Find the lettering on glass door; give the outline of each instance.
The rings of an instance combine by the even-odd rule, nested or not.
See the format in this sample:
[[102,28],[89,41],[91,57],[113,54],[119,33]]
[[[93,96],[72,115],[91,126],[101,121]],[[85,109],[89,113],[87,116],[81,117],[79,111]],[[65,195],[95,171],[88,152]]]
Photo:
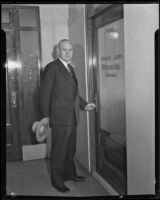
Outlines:
[[125,99],[124,65],[124,49],[123,44],[124,46],[123,29],[123,19],[122,19],[98,29],[98,34],[99,56],[99,78],[100,82],[99,83],[101,107],[101,128],[111,133],[113,138],[119,142],[119,143],[123,143],[123,139],[125,130],[125,104],[124,97]]

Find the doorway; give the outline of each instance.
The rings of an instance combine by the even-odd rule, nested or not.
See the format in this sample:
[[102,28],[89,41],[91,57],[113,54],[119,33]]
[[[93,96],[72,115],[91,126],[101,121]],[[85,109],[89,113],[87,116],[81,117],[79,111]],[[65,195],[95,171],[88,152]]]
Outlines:
[[89,21],[90,33],[91,39],[89,49],[90,47],[90,56],[92,60],[93,74],[93,91],[95,102],[97,106],[95,114],[95,146],[96,150],[95,167],[96,172],[107,182],[108,182],[115,191],[122,195],[127,194],[127,183],[126,140],[125,95],[125,77],[124,54],[124,32],[123,9],[123,5],[117,5],[119,4],[109,6],[105,9],[94,14],[88,19]]
[[38,7],[30,7],[26,6],[20,7],[6,5],[2,5],[2,28],[6,35],[6,61],[5,65],[6,71],[6,156],[7,160],[22,160],[22,145],[34,144],[37,143],[35,137],[32,132],[31,128],[32,124],[35,120],[39,120],[38,103],[38,94],[40,79],[40,45],[39,12]]

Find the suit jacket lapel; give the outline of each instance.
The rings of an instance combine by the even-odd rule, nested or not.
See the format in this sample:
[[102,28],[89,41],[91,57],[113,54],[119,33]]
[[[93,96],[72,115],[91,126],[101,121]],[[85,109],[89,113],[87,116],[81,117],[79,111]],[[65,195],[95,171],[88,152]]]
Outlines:
[[73,84],[73,80],[71,76],[62,62],[58,59],[57,58],[58,69],[68,81],[72,86]]

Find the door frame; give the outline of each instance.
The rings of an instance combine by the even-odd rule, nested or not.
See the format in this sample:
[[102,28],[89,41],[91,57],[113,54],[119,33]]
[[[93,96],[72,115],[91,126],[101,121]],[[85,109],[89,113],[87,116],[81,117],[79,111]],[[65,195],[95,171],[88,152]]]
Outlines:
[[[22,98],[23,94],[22,73],[22,68],[18,69],[17,70],[18,78],[17,83],[18,81],[18,92],[17,96],[18,112],[17,126],[19,134],[18,133],[19,137],[17,139],[17,144],[18,154],[16,160],[22,160],[23,149],[22,148],[23,144],[22,140],[23,135],[22,134],[23,128],[22,119],[24,119],[24,112],[23,108],[24,104],[23,97]],[[37,25],[36,29],[38,33],[38,46],[39,50],[38,63],[38,77],[39,85],[40,87],[41,77],[40,75],[42,67],[41,66],[41,57],[42,53],[41,48],[41,33],[40,28],[41,30],[40,23],[40,13],[39,6],[30,6],[26,5],[20,6],[22,5],[8,4],[3,4],[2,7],[2,9],[11,9],[19,11],[19,9],[32,9],[36,10],[37,16]],[[15,51],[16,57],[16,59],[21,67],[22,65],[21,51],[20,36],[20,30],[24,28],[19,26],[19,17],[16,17],[15,21],[14,19],[15,27],[15,45],[16,53]],[[24,30],[31,30],[33,29],[29,27],[25,27]],[[12,155],[11,157],[10,155],[11,159],[8,160],[12,160]]]
[[158,55],[160,42],[159,37],[159,29],[157,29],[155,33],[155,39],[154,43],[155,45],[155,118],[156,116],[155,123],[155,158],[155,172],[156,182],[155,187],[156,195],[160,195],[160,111],[160,94],[159,90],[160,86],[160,80],[159,59]]
[[[89,100],[94,102],[97,103],[97,100],[95,95],[97,92],[97,73],[96,60],[96,56],[94,52],[93,51],[94,46],[93,43],[94,38],[93,35],[93,30],[94,32],[93,27],[94,19],[99,16],[100,16],[108,11],[109,12],[113,9],[116,13],[115,18],[113,15],[108,23],[112,23],[112,21],[116,21],[116,20],[122,13],[118,11],[123,8],[123,4],[99,4],[98,6],[95,4],[90,5],[86,5],[85,10],[86,31],[86,35],[87,41],[86,46],[87,52],[86,50],[87,56],[87,68],[88,72],[87,76],[89,81],[88,82]],[[96,171],[96,158],[97,154],[96,141],[94,140],[98,140],[98,134],[96,134],[96,130],[98,130],[98,124],[94,123],[97,121],[97,111],[93,113],[90,113],[89,122],[90,131],[92,134],[90,139],[92,144],[91,147],[91,170],[99,182],[100,181],[104,186],[104,187],[114,195],[118,195],[118,193],[112,186],[108,184],[106,180],[103,179]],[[126,172],[126,176],[125,193],[127,193],[127,169]],[[95,126],[92,125],[95,124]]]
[[[15,134],[12,139],[13,139],[13,147],[8,147],[8,149],[6,145],[7,143],[7,138],[5,138],[6,160],[21,160],[22,158],[22,151],[21,136],[19,126],[19,117],[20,119],[19,112],[20,107],[19,105],[20,101],[19,96],[20,90],[18,85],[19,79],[16,79],[17,88],[16,89],[16,100],[17,108],[14,108],[9,104],[11,111],[10,110],[11,120],[12,123],[12,120],[15,127],[13,127],[13,133]],[[14,32],[14,42],[13,40],[15,50],[14,55],[15,53],[15,61],[17,62],[19,59],[19,53],[20,49],[19,47],[19,43],[18,36],[19,38],[18,32],[16,28],[19,22],[17,21],[19,20],[16,14],[14,20],[13,18],[13,23],[15,27]],[[4,64],[5,76],[5,83],[6,81],[6,74],[8,78],[8,70],[5,65],[6,65],[7,59],[7,36],[6,38],[6,45],[5,43],[6,51],[6,59]],[[13,8],[8,6],[3,6],[2,9],[9,9],[16,13],[17,11],[15,8],[13,11]],[[18,69],[15,69],[16,77],[19,74]],[[7,135],[7,131],[9,131],[9,128],[6,127],[5,130],[6,137]],[[2,26],[2,29],[6,32],[8,31]],[[11,97],[9,97],[9,102],[11,99]],[[5,121],[5,127],[6,125],[6,119]],[[6,88],[5,89],[6,91]],[[9,91],[9,88],[8,89]],[[6,93],[5,94],[6,96]]]

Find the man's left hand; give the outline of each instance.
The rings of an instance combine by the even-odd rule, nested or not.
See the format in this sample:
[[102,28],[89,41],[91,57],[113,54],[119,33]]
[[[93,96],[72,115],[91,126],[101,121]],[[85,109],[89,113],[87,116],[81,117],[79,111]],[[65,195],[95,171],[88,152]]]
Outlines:
[[90,103],[86,105],[85,108],[86,111],[90,111],[95,109],[96,107],[97,106],[93,103]]

